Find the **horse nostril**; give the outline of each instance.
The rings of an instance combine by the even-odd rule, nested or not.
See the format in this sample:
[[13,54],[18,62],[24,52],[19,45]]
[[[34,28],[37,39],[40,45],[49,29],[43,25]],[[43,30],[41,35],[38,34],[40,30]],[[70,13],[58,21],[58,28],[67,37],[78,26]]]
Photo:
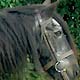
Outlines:
[[79,71],[76,71],[75,73],[75,77],[79,75]]
[[76,75],[78,75],[78,72],[76,72]]
[[79,71],[76,71],[76,77],[79,73]]

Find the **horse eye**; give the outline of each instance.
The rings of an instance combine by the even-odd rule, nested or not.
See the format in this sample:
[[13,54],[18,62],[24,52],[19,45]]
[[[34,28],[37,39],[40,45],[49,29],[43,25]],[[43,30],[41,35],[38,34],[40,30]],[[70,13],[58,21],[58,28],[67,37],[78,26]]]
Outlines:
[[61,36],[61,31],[56,31],[58,32],[54,32],[56,36]]

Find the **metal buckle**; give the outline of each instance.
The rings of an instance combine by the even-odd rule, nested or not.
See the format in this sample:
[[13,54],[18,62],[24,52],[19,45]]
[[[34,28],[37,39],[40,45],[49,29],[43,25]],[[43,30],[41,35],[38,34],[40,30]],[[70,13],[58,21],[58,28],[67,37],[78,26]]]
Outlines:
[[57,72],[61,73],[64,79],[65,80],[70,80],[70,79],[67,74],[67,70],[64,66],[61,70],[60,68],[59,70],[60,66],[57,66],[61,63],[65,61],[62,60],[60,61],[55,64],[55,68]]

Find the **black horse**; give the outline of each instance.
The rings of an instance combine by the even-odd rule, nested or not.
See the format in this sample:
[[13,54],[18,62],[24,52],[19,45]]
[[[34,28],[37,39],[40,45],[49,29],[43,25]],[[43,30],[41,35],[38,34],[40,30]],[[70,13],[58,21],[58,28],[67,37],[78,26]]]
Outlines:
[[[56,13],[55,8],[57,4],[56,2],[47,6],[41,4],[37,5],[31,5],[27,6],[19,7],[8,9],[4,9],[0,11],[0,71],[5,73],[6,72],[11,72],[19,68],[25,61],[27,54],[28,54],[32,57],[30,57],[35,65],[35,69],[39,72],[42,72],[46,70],[52,77],[56,77],[52,75],[56,74],[61,77],[61,80],[62,80],[61,74],[56,71],[54,66],[52,64],[47,70],[44,66],[53,59],[54,59],[54,64],[57,62],[55,57],[53,58],[51,55],[51,53],[47,46],[42,34],[41,25],[39,24],[41,17],[43,21],[47,20],[52,17],[53,18],[62,26],[62,29],[64,33],[67,37],[67,39],[70,45],[74,52],[76,52],[73,41],[72,40],[70,36],[69,31],[68,31],[66,22]],[[58,79],[60,80],[59,77]]]

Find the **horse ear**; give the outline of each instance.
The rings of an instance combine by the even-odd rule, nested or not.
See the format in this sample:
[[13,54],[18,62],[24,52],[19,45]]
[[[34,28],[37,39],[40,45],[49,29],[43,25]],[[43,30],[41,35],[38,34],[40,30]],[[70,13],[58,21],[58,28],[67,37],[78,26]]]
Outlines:
[[51,4],[51,0],[45,0],[43,3],[43,5],[47,5]]
[[59,0],[58,0],[55,2],[51,3],[51,0],[45,0],[43,4],[45,6],[43,10],[42,9],[42,14],[44,14],[49,17],[51,17],[52,16],[54,11],[56,11],[56,9],[59,3]]
[[54,8],[56,8],[59,3],[59,0],[54,1],[56,2],[51,3],[51,0],[46,0],[43,2],[43,6],[44,5],[48,7],[50,7],[50,6]]
[[51,3],[51,5],[50,6],[54,8],[52,9],[56,9],[60,1],[61,0],[56,0],[55,2]]

